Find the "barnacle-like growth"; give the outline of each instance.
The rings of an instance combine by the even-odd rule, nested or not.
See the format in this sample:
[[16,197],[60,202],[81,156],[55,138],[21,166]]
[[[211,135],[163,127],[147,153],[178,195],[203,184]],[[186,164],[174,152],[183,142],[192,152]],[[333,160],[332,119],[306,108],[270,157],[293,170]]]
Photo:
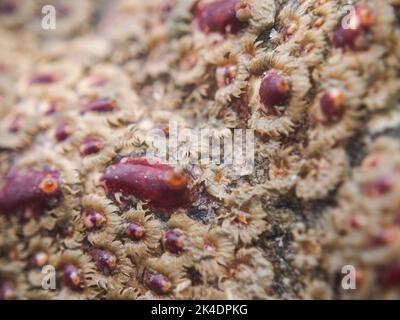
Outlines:
[[[332,41],[334,46],[340,48],[346,49],[350,49],[354,50],[363,47],[367,37],[367,33],[369,32],[371,27],[374,22],[374,14],[373,10],[370,5],[361,3],[355,5],[353,14],[352,12],[349,18],[348,16],[348,21],[341,23],[343,24],[333,31]],[[343,26],[345,23],[346,27]]]
[[245,16],[241,13],[245,10],[247,5],[245,1],[239,0],[214,0],[210,1],[200,1],[195,8],[195,19],[197,20],[199,27],[202,31],[207,33],[212,32],[217,32],[222,34],[229,33],[235,34],[245,27]]
[[[227,279],[223,282],[222,286],[227,295],[227,299],[237,299],[241,297],[250,297],[253,299],[264,299],[268,297],[268,292],[270,288],[274,274],[272,264],[266,259],[265,259],[260,251],[254,248],[248,249],[243,248],[236,253],[234,261],[231,263]],[[243,286],[246,288],[243,291]]]
[[119,216],[116,213],[118,208],[114,205],[107,199],[103,197],[96,195],[87,195],[82,200],[82,205],[83,207],[81,215],[82,226],[86,231],[91,233],[95,232],[99,232],[106,231],[112,233],[119,226],[120,220]]
[[62,159],[57,159],[54,153],[49,152],[37,157],[32,157],[28,156],[19,160],[17,164],[8,171],[2,191],[2,213],[9,214],[18,214],[24,226],[23,231],[26,235],[31,235],[37,232],[42,228],[49,230],[54,229],[57,219],[70,214],[73,209],[77,206],[78,202],[75,196],[78,190],[79,178],[70,162]]
[[30,270],[27,277],[30,283],[37,288],[41,288],[43,275],[42,272],[42,268],[50,263],[57,253],[57,247],[54,243],[52,239],[48,237],[42,237],[36,236],[30,240],[28,249],[27,254],[29,256],[30,262],[28,266]]
[[[349,261],[355,266],[358,274],[358,279],[361,290],[356,292],[352,295],[342,291],[339,293],[345,297],[390,297],[394,294],[393,287],[397,282],[398,262],[396,253],[399,247],[398,204],[397,195],[399,191],[398,178],[398,141],[387,138],[378,138],[373,143],[360,165],[353,169],[352,178],[339,190],[343,197],[337,206],[329,214],[331,224],[334,233],[329,236],[324,244],[327,251],[331,253],[325,260],[329,271],[333,274],[344,260]],[[335,233],[341,232],[344,236],[339,238],[335,238]],[[370,289],[377,282],[376,289]]]
[[311,199],[320,199],[324,197],[337,186],[340,181],[342,180],[347,168],[347,159],[345,151],[342,149],[333,149],[328,152],[326,152],[321,156],[311,157],[305,160],[305,163],[300,174],[303,178],[298,181],[296,187],[296,193],[299,198],[310,200]]
[[250,103],[253,113],[249,124],[258,132],[271,136],[288,135],[303,117],[303,114],[305,106],[304,99],[310,87],[308,72],[304,65],[300,64],[292,64],[289,56],[284,54],[278,55],[263,52],[256,56],[249,64],[250,72],[254,75],[249,82],[249,89]]
[[160,163],[151,163],[144,158],[140,158],[126,157],[108,167],[100,179],[105,188],[106,192],[116,193],[120,193],[125,196],[133,196],[142,201],[148,201],[147,206],[152,209],[161,211],[170,212],[180,207],[186,206],[194,201],[195,191],[193,188],[192,178],[188,172],[176,172],[174,168],[169,165]]
[[363,112],[361,105],[361,97],[365,92],[365,85],[362,79],[359,78],[354,70],[346,70],[345,63],[341,70],[334,66],[338,57],[336,57],[321,71],[318,77],[322,81],[322,87],[316,97],[314,102],[309,109],[309,116],[312,129],[309,131],[310,149],[317,149],[326,146],[333,146],[334,144],[347,138],[356,130],[359,125],[359,119]]
[[147,289],[145,295],[149,298],[157,299],[170,297],[172,293],[180,290],[180,285],[184,282],[184,278],[182,274],[182,266],[177,265],[166,256],[164,256],[158,259],[152,258],[147,260],[145,268],[141,276],[141,280],[143,284]]
[[128,255],[134,261],[139,260],[153,251],[159,246],[161,237],[160,222],[140,207],[136,209],[132,209],[124,213],[122,217],[122,223],[119,230],[120,237],[124,242],[125,248]]
[[262,233],[267,229],[267,223],[264,219],[266,215],[261,208],[250,208],[249,212],[244,211],[240,210],[232,210],[233,212],[223,221],[222,226],[225,230],[231,230],[232,235],[234,239],[235,243],[240,243],[249,244],[256,239]]
[[0,194],[0,210],[4,213],[14,213],[17,211],[29,208],[35,210],[39,210],[51,208],[52,204],[60,199],[61,195],[61,185],[60,174],[58,171],[50,169],[45,169],[41,170],[36,170],[25,173],[26,174],[16,171],[8,173],[5,179],[5,183]]
[[66,299],[70,298],[77,299],[91,299],[96,297],[97,291],[90,285],[95,272],[95,267],[89,256],[80,250],[67,250],[62,253],[60,253],[53,259],[51,261],[57,269],[59,278],[60,276],[59,282],[61,283],[61,287],[57,286],[59,291],[55,299]]
[[[400,102],[400,39],[399,0],[163,0],[136,1],[0,0],[0,299],[278,299],[399,298],[400,207],[399,144]],[[340,286],[343,266],[354,265],[356,290],[345,290]],[[56,290],[42,290],[43,272],[50,269],[56,267]],[[52,28],[52,9],[56,10],[56,29]]]
[[106,290],[110,286],[127,282],[133,269],[128,260],[122,243],[112,238],[108,233],[100,233],[98,234],[90,234],[88,238],[92,246],[89,250],[89,253],[96,267],[97,272],[93,276],[90,282],[90,285],[94,285]]
[[195,267],[197,268],[204,279],[218,279],[226,270],[227,264],[232,261],[234,252],[234,246],[233,241],[227,229],[217,227],[210,230],[199,230],[193,235],[192,242],[194,258],[194,261],[197,262]]

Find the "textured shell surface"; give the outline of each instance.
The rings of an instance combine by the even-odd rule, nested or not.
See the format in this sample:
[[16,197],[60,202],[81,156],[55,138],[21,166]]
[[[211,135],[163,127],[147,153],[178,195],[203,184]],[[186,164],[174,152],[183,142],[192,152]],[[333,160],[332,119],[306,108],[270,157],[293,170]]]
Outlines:
[[[0,300],[32,299],[400,299],[400,2],[396,0],[153,0],[141,1],[119,0],[0,0]],[[43,289],[41,268],[51,265],[56,271],[56,290]],[[228,162],[245,151],[253,157],[251,163]],[[56,11],[55,21],[41,9],[48,5]],[[344,276],[351,276],[351,291],[342,282]]]

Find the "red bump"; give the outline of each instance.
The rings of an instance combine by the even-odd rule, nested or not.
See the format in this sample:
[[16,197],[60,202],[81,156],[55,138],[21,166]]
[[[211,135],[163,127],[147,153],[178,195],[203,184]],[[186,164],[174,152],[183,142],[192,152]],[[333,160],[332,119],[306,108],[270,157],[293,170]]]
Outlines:
[[58,81],[58,77],[56,75],[48,73],[41,73],[43,74],[38,74],[33,76],[30,81],[30,84],[51,84],[57,81]]
[[99,113],[107,112],[111,112],[115,110],[117,106],[117,101],[109,98],[101,98],[99,99],[93,100],[88,102],[82,106],[81,110],[81,114],[83,114],[87,112],[101,112]]
[[363,191],[364,194],[371,197],[378,197],[384,195],[388,193],[392,190],[394,182],[392,178],[389,176],[384,176],[372,181],[371,181],[364,186]]
[[348,19],[348,25],[345,29],[342,24],[334,30],[332,38],[333,45],[338,48],[349,49],[354,50],[359,49],[362,45],[368,32],[373,24],[374,20],[374,15],[373,11],[369,5],[363,4],[357,4],[354,8],[354,12]]
[[325,92],[322,96],[320,100],[320,107],[326,123],[332,123],[338,121],[342,116],[344,112],[344,105],[345,97],[344,93],[341,89],[337,88],[331,88]]
[[172,284],[170,280],[165,276],[161,274],[151,273],[153,272],[146,271],[145,273],[144,280],[145,284],[153,291],[156,293],[161,295],[169,293],[172,287]]
[[105,223],[106,219],[103,213],[95,210],[87,210],[85,213],[84,218],[84,222],[85,226],[88,230],[92,230],[101,228]]
[[130,239],[134,241],[138,241],[144,238],[145,234],[145,230],[144,227],[136,223],[132,222],[130,222],[127,226],[124,232],[125,235]]
[[169,251],[175,254],[179,254],[183,251],[184,245],[184,239],[181,233],[177,231],[173,230],[170,230],[165,233],[164,240],[165,248]]
[[7,175],[4,180],[5,182],[3,187],[0,191],[0,212],[12,212],[23,209],[31,209],[35,211],[52,207],[55,201],[57,202],[61,196],[61,181],[59,172],[49,169],[40,170],[33,170],[27,173],[13,172]]
[[72,128],[71,127],[68,123],[64,122],[62,122],[56,127],[55,132],[55,137],[58,142],[64,141],[65,140],[70,136],[72,132]]
[[128,157],[123,159],[107,168],[100,180],[107,192],[116,193],[121,193],[125,196],[133,196],[142,201],[147,201],[147,207],[153,210],[165,212],[171,212],[178,208],[190,205],[195,199],[195,191],[192,187],[192,178],[187,172],[175,173],[173,169],[170,165],[158,163],[151,164],[145,158],[132,158]]
[[286,105],[289,101],[290,95],[290,87],[289,83],[286,78],[279,74],[275,71],[271,71],[262,79],[259,91],[260,99],[261,101],[267,109],[270,114],[276,115],[275,106],[282,106]]
[[201,30],[206,33],[213,32],[217,32],[222,34],[229,33],[233,34],[237,33],[246,26],[245,22],[239,20],[236,15],[238,10],[242,4],[242,0],[217,0],[210,2],[201,2],[197,6],[195,12],[195,17]]
[[80,147],[80,154],[83,156],[91,155],[97,153],[101,150],[102,150],[104,146],[103,145],[100,139],[101,138],[93,137],[87,137],[83,142],[81,146]]
[[92,255],[96,263],[99,268],[109,270],[107,271],[112,271],[116,269],[117,265],[117,258],[115,254],[109,251],[105,250],[96,249],[92,251]]
[[390,265],[383,269],[380,274],[380,282],[382,286],[386,287],[390,287],[398,285],[400,282],[400,263],[398,262]]
[[82,288],[83,282],[83,278],[81,274],[81,270],[79,268],[72,264],[65,264],[63,270],[63,276],[65,285],[72,290],[77,290]]

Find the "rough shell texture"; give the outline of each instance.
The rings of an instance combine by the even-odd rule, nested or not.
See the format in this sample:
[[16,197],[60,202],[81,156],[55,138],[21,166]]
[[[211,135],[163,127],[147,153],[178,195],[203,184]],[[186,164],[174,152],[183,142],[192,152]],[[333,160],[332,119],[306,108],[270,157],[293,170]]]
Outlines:
[[[40,29],[41,7],[49,1],[0,1],[0,299],[68,299],[237,299],[400,298],[400,132],[400,13],[399,0],[356,0],[353,13],[345,11],[348,0],[174,0],[52,1],[58,9],[56,30]],[[156,148],[149,136],[173,137],[174,129],[167,124],[173,119],[180,129],[208,129],[213,139],[220,142],[233,129],[254,129],[254,168],[243,176],[238,166],[210,163],[165,164],[145,155]],[[45,263],[56,267],[58,280],[56,291],[42,290],[40,266]],[[340,284],[344,265],[355,266],[357,290],[344,290]],[[170,151],[186,144],[181,139]]]

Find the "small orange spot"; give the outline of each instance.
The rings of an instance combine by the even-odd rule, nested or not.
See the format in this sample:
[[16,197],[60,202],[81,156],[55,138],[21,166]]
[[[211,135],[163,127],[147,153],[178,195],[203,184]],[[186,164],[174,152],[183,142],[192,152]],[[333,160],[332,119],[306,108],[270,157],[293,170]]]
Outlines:
[[107,264],[109,269],[115,269],[117,265],[117,260],[115,256],[112,256],[108,259]]
[[162,284],[162,289],[161,287],[162,292],[166,293],[170,291],[168,290],[170,290],[172,285],[171,286],[171,282],[167,281],[163,281]]
[[75,273],[76,274],[72,274],[70,279],[74,286],[76,286],[80,285],[81,281],[81,276],[80,278],[79,274]]
[[165,173],[164,180],[168,186],[174,189],[179,189],[187,185],[188,181],[188,177],[187,174],[183,173],[178,173],[171,169]]
[[374,22],[374,14],[371,8],[367,5],[358,5],[356,9],[358,17],[359,17],[362,27],[367,28],[371,26]]
[[102,225],[105,221],[105,217],[104,217],[101,215],[97,215],[96,217],[96,221],[98,225]]
[[236,220],[238,223],[247,224],[248,222],[246,213],[242,212],[239,212],[236,218]]
[[46,177],[40,184],[39,187],[43,192],[47,194],[51,194],[55,192],[57,190],[58,186],[58,182],[54,178],[50,177]]
[[289,90],[289,85],[286,80],[282,79],[279,81],[278,82],[277,87],[280,92],[283,93],[287,93]]

